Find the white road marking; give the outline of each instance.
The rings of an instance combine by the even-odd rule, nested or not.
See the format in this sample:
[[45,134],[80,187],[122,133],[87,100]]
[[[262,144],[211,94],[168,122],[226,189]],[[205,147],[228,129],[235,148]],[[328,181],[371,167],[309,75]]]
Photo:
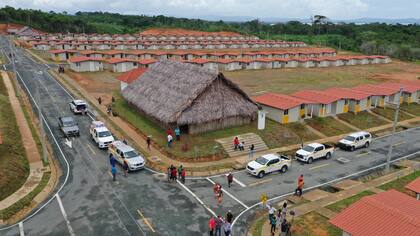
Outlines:
[[325,167],[329,165],[329,163],[325,163],[327,164],[324,164],[312,167],[307,170],[312,170],[321,168]]
[[177,183],[181,185],[181,187],[182,187],[196,199],[201,205],[215,217],[217,217],[216,213],[207,206],[202,200],[187,187],[178,180],[177,179]]
[[20,236],[25,236],[23,225],[23,222],[19,222],[18,227],[19,225],[19,228]]
[[405,141],[402,141],[400,142],[392,145],[395,146],[393,147],[398,146],[405,143]]
[[65,138],[65,144],[70,148],[72,148],[72,141],[67,138]]
[[[245,184],[241,182],[237,179],[236,179],[234,176],[233,181],[237,183],[242,187],[247,187],[247,185],[245,185]],[[225,176],[228,176],[228,174],[225,174]]]
[[261,184],[271,182],[272,180],[272,178],[268,178],[268,179],[261,180],[250,184],[247,186],[251,187]]
[[[229,192],[222,188],[222,191],[232,198],[233,199],[239,203],[244,207],[247,209],[249,208],[248,206],[238,199],[231,194]],[[206,178],[210,183],[214,184],[216,183],[209,178]]]
[[146,224],[151,230],[151,231],[155,233],[156,232],[149,221],[148,220],[148,219],[144,217],[144,216],[140,210],[137,210],[137,211],[142,218],[143,220]]
[[370,154],[370,151],[366,151],[368,152],[364,152],[356,155],[356,157],[359,157],[364,156]]
[[95,155],[96,155],[96,153],[93,149],[88,143],[87,145],[86,145],[91,152]]
[[57,193],[56,195],[55,195],[60,208],[62,214],[66,223],[68,230],[71,236],[75,236],[74,232],[70,224],[70,221],[69,221],[63,205],[60,197]]

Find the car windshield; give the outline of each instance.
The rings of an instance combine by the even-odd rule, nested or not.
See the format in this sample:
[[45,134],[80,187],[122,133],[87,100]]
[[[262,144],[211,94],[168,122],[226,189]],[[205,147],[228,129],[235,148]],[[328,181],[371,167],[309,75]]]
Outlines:
[[98,132],[98,136],[101,137],[106,137],[111,136],[111,133],[108,131],[101,131],[103,132]]
[[351,136],[347,136],[343,139],[349,141],[354,141],[355,139],[355,137]]
[[82,110],[86,109],[86,105],[82,104],[83,105],[78,105],[76,106],[77,110]]
[[64,120],[63,121],[63,126],[66,127],[74,126],[75,124],[76,123],[72,120],[70,119],[66,120],[68,119]]
[[139,154],[134,150],[130,151],[124,153],[124,157],[128,159],[133,158],[139,156]]
[[255,161],[260,164],[263,165],[265,165],[268,161],[266,158],[262,157],[258,157]]
[[314,148],[310,146],[304,146],[302,149],[307,152],[313,152],[314,150]]

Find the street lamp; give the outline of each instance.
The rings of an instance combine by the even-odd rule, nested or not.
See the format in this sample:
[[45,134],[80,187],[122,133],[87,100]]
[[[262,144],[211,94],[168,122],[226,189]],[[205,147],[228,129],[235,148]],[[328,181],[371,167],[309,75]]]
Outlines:
[[390,102],[391,106],[395,106],[395,111],[393,124],[392,131],[390,138],[390,142],[387,156],[387,160],[385,172],[389,172],[391,160],[391,156],[394,143],[394,136],[396,129],[396,128],[398,121],[398,116],[400,108],[400,102],[402,95],[403,88],[401,87],[398,94],[398,101],[395,105],[395,103],[391,103]]

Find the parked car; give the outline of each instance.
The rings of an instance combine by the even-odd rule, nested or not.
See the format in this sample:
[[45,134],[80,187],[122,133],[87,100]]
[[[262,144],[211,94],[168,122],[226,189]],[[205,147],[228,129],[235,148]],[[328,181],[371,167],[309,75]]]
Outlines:
[[69,103],[70,111],[74,113],[75,114],[87,114],[88,109],[87,108],[87,103],[85,101],[81,100],[74,100]]
[[257,176],[260,178],[264,177],[264,175],[274,172],[279,171],[283,173],[285,173],[291,165],[291,160],[287,156],[274,154],[268,154],[257,158],[257,159],[248,163],[246,168],[247,172],[251,174],[252,175]]
[[369,146],[372,141],[372,135],[369,133],[364,131],[360,131],[360,132],[351,133],[339,141],[337,145],[340,149],[354,151],[355,149],[365,147],[365,148],[369,147]]
[[309,164],[313,162],[313,160],[326,157],[324,158],[328,159],[331,158],[332,155],[334,151],[334,147],[330,145],[326,144],[314,143],[310,143],[297,151],[295,156],[297,160],[305,162]]
[[59,117],[58,120],[58,124],[60,129],[64,134],[66,136],[80,136],[80,133],[78,125],[73,118],[74,117]]
[[115,141],[114,137],[104,124],[102,121],[92,121],[91,125],[90,126],[90,134],[93,141],[97,144],[99,148],[107,148],[109,144]]
[[118,140],[111,143],[108,147],[108,151],[116,158],[117,162],[123,165],[124,161],[126,161],[128,165],[129,171],[139,170],[140,169],[144,168],[145,164],[145,160],[144,159],[135,149],[130,146],[125,144],[121,141]]

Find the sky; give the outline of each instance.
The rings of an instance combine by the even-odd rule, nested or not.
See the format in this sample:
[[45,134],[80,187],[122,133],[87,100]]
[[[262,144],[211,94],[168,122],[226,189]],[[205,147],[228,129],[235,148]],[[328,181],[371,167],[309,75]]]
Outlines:
[[318,14],[327,16],[331,19],[344,20],[363,18],[387,18],[391,19],[412,18],[419,18],[420,6],[420,0],[305,0],[0,0],[0,7],[7,5],[18,8],[25,8],[38,9],[46,11],[67,12],[72,14],[78,11],[101,11],[114,12],[124,14],[131,14],[162,15],[193,18],[199,18],[205,16],[217,16],[226,17],[239,16],[257,18],[291,18],[308,19],[310,16]]

